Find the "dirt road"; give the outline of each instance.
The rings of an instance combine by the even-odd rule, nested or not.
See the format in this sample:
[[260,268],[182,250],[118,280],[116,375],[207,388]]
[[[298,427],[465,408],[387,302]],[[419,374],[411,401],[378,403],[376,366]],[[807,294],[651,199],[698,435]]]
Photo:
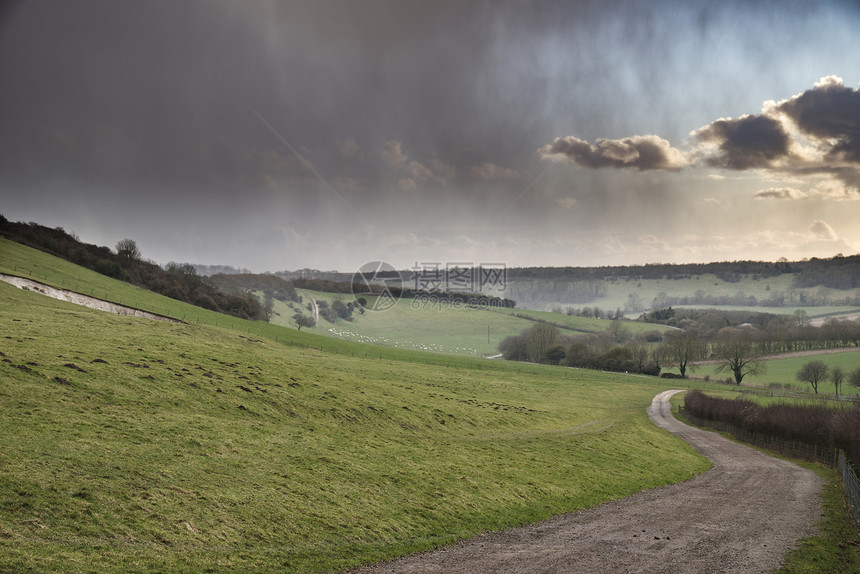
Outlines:
[[585,511],[560,516],[535,525],[482,536],[439,551],[414,556],[364,569],[363,573],[575,573],[763,573],[775,570],[796,540],[814,533],[814,523],[820,515],[819,497],[822,482],[814,473],[705,431],[680,423],[671,414],[668,398],[679,391],[667,391],[656,396],[648,411],[652,422],[687,441],[715,464],[711,470],[686,482],[644,492]]

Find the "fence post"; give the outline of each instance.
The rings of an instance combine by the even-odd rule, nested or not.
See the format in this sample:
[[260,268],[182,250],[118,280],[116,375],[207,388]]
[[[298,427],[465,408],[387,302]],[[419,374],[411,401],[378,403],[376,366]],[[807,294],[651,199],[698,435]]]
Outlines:
[[860,528],[860,480],[857,475],[851,464],[847,459],[844,452],[840,449],[838,453],[838,466],[843,482],[846,498],[852,515],[859,530]]

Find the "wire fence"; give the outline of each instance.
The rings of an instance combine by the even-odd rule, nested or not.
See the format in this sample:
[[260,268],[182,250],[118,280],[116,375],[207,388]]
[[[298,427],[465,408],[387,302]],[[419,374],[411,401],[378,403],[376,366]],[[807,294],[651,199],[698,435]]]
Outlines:
[[841,449],[838,454],[838,469],[842,477],[846,499],[859,531],[860,529],[860,479],[858,479],[857,471],[846,457]]
[[739,389],[740,394],[747,394],[770,397],[775,397],[794,398],[808,400],[834,401],[849,402],[860,402],[860,395],[855,395],[847,394],[837,395],[829,393],[820,393],[812,394],[805,392],[793,390],[770,388],[750,384],[745,388]]
[[684,419],[694,425],[726,433],[738,440],[754,446],[775,452],[787,457],[821,463],[833,468],[837,466],[837,450],[829,445],[784,439],[765,434],[751,432],[726,422],[699,418],[681,406],[681,413]]

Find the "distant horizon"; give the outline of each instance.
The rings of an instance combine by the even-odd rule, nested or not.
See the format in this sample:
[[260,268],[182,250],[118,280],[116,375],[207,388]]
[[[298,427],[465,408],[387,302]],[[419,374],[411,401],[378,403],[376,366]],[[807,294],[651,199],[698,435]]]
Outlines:
[[[567,268],[586,269],[661,266],[702,265],[745,262],[758,263],[777,263],[783,261],[789,263],[805,262],[812,259],[829,260],[841,257],[849,257],[860,256],[860,252],[852,253],[839,252],[832,255],[805,257],[792,260],[781,255],[778,259],[733,259],[705,261],[668,262],[652,261],[641,263],[583,265],[568,264],[552,265],[508,265],[503,262],[491,262],[504,265],[506,269],[552,268],[557,269]],[[163,267],[170,263],[187,264],[197,267],[224,267],[240,273],[262,274],[297,273],[304,271],[337,274],[354,274],[367,261],[357,264],[354,270],[328,269],[320,267],[310,267],[256,270],[246,266],[227,263],[204,262],[171,258],[162,261],[154,260],[142,250],[142,258]],[[4,213],[0,213],[10,221],[21,223],[34,223],[51,228],[59,228],[77,237],[83,242],[115,250],[115,244],[107,245],[92,242],[81,236],[73,229],[69,229],[62,225],[50,225],[37,221],[11,218]],[[391,265],[399,272],[416,271],[418,263],[433,264],[437,263],[443,271],[449,262],[438,260],[415,261],[403,267]],[[120,239],[131,239],[138,243],[134,237],[124,237]],[[473,268],[479,267],[482,263],[476,263]]]

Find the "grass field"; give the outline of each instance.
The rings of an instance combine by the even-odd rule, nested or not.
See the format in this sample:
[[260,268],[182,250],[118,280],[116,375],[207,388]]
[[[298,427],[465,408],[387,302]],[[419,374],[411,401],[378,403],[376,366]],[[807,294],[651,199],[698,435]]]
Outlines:
[[[518,334],[533,325],[533,321],[512,316],[508,309],[498,312],[466,308],[413,303],[409,300],[402,300],[390,310],[379,312],[355,313],[353,322],[339,321],[333,325],[322,319],[315,328],[306,328],[298,333],[291,319],[296,310],[279,301],[274,302],[277,314],[270,324],[240,320],[177,301],[112,279],[31,248],[0,238],[0,272],[21,276],[102,299],[193,323],[225,327],[250,334],[334,352],[418,361],[453,364],[451,356],[474,358],[497,353],[498,343],[507,336]],[[609,328],[610,321],[574,317],[558,314],[519,310],[515,312],[562,324],[568,334],[603,331]],[[627,321],[624,325],[634,333],[645,330],[665,330],[665,327]],[[301,290],[304,295],[331,302],[339,295]],[[374,343],[378,346],[370,351],[365,345],[355,346],[350,342]],[[444,358],[428,358],[423,351],[431,351]],[[293,304],[305,314],[309,314],[303,305]],[[522,368],[510,365],[494,367],[503,369]],[[413,351],[412,355],[402,355],[401,350]]]
[[[545,366],[502,361],[489,361],[466,355],[445,354],[381,346],[373,346],[330,336],[323,336],[307,329],[298,332],[294,327],[238,319],[194,306],[118,281],[31,248],[0,238],[0,272],[30,278],[55,287],[66,289],[195,324],[221,327],[253,337],[265,337],[280,343],[350,356],[397,360],[425,364],[487,369],[503,372],[524,372],[559,377],[559,370]],[[283,314],[288,319],[293,313]]]
[[380,359],[362,359],[288,346],[234,329],[199,324],[165,323],[109,315],[0,284],[0,411],[0,571],[79,572],[178,571],[330,571],[434,547],[488,530],[529,522],[691,476],[708,465],[683,442],[651,425],[644,409],[665,385],[662,381],[569,370],[576,378],[550,378],[525,372],[447,368]]
[[[333,324],[321,319],[309,332],[403,349],[431,351],[477,357],[497,354],[499,344],[505,337],[518,334],[532,326],[535,321],[548,321],[561,326],[563,334],[572,335],[608,331],[612,322],[608,320],[576,317],[556,313],[514,309],[477,309],[445,303],[431,303],[418,300],[402,299],[390,309],[383,311],[368,311],[364,314],[354,313],[352,322],[340,320]],[[297,309],[291,308],[284,302],[276,302],[275,310],[280,314],[272,319],[273,323],[286,326],[294,325],[291,318]],[[623,324],[632,335],[650,330],[665,331],[668,327],[631,321]],[[302,289],[303,296],[326,301],[331,304],[337,297],[347,301],[351,298],[340,294],[318,292]],[[294,304],[305,315],[311,314],[303,305]],[[372,309],[375,298],[369,297],[368,307]]]
[[[593,333],[604,332],[610,329],[611,320],[580,317],[559,313],[520,309],[499,309],[492,312],[510,315],[518,315],[528,317],[540,321],[546,321],[560,326],[573,333]],[[624,321],[623,326],[630,334],[635,335],[650,331],[664,332],[673,329],[662,325],[631,321]]]
[[[766,385],[773,383],[781,385],[790,384],[792,390],[812,392],[811,386],[807,383],[802,383],[797,380],[796,374],[805,363],[814,360],[819,360],[831,367],[841,367],[846,374],[860,367],[860,349],[845,352],[781,358],[766,360],[766,369],[762,374],[750,375],[744,378],[744,384]],[[716,365],[702,365],[697,367],[691,376],[701,378],[707,375],[714,379],[724,379],[731,373],[716,373]],[[819,393],[834,394],[834,386],[828,382],[824,382],[819,385]],[[854,387],[844,384],[839,394],[860,394],[860,388]],[[677,368],[665,370],[677,372]]]
[[[333,324],[321,319],[313,331],[317,333],[349,340],[359,341],[402,349],[432,351],[477,357],[496,354],[499,342],[510,334],[517,334],[532,325],[531,321],[475,309],[424,304],[403,299],[390,309],[383,311],[368,310],[365,314],[354,313],[352,322],[340,320]],[[348,300],[349,298],[335,294],[301,290],[304,294],[330,303],[339,297]],[[283,313],[272,322],[291,325],[290,316]],[[369,297],[368,307],[372,307],[375,298]]]

